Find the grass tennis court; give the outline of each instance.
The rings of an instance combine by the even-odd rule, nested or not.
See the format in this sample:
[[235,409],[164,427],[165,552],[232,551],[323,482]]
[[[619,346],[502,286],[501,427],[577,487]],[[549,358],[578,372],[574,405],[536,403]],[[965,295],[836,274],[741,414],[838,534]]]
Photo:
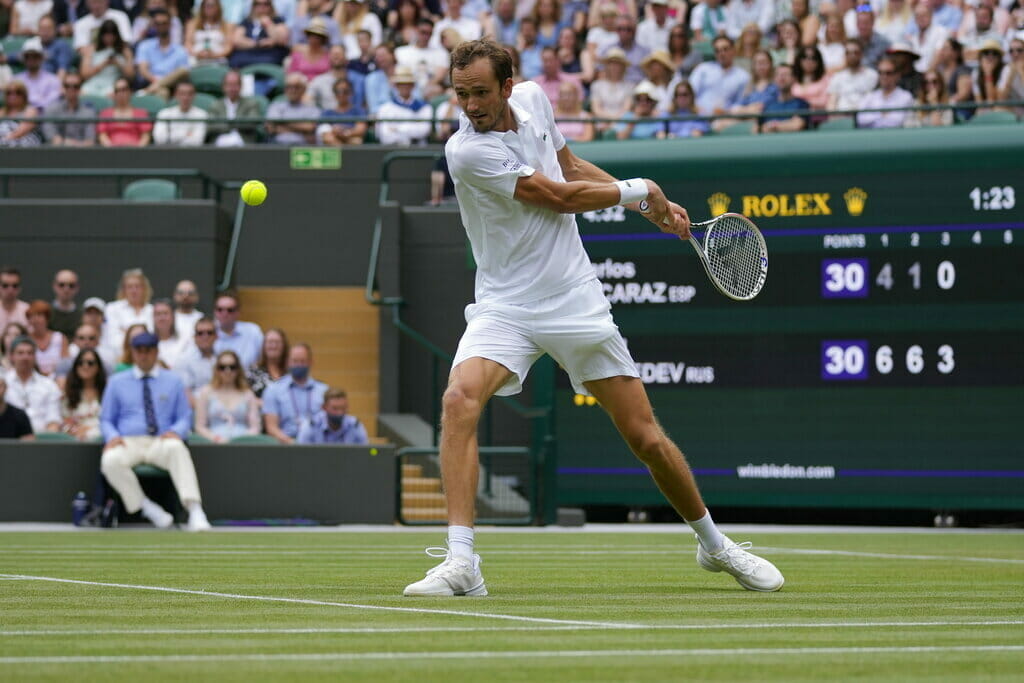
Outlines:
[[1019,680],[1024,666],[1024,533],[779,533],[777,527],[751,533],[731,532],[734,541],[749,540],[784,572],[788,583],[780,594],[744,592],[728,575],[707,573],[695,566],[693,536],[682,533],[646,533],[633,526],[624,532],[480,531],[477,541],[490,594],[488,598],[404,599],[400,591],[435,563],[421,551],[443,540],[443,530],[404,532],[217,532],[201,535],[124,529],[108,532],[0,532],[0,680],[227,680],[405,680],[656,681],[689,680]]

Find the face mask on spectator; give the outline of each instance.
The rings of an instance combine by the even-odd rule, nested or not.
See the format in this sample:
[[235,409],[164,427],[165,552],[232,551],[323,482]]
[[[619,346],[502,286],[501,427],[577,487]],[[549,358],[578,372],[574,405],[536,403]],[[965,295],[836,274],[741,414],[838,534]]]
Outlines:
[[309,366],[293,366],[288,370],[293,379],[297,381],[304,381],[308,377],[309,373]]
[[336,415],[328,413],[326,415],[328,424],[330,428],[335,430],[341,427],[343,421],[344,415]]

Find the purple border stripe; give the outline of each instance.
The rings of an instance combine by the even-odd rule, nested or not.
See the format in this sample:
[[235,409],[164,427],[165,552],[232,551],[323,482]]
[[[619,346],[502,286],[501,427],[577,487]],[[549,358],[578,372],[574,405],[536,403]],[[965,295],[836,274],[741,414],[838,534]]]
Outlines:
[[[762,233],[767,237],[778,236],[798,236],[836,234],[933,232],[950,231],[986,231],[1024,228],[1024,222],[1009,222],[1005,223],[909,226],[877,226],[867,227],[787,229],[763,229]],[[675,235],[664,233],[627,233],[623,234],[582,235],[583,242],[624,241],[642,241],[672,239],[679,239]],[[703,232],[695,231],[694,234],[700,236]]]
[[[645,468],[626,467],[618,468],[583,467],[563,467],[558,469],[557,474],[582,475],[649,475],[649,471]],[[729,476],[735,474],[735,470],[730,468],[692,468],[693,474],[709,476]]]
[[1024,478],[1024,471],[999,471],[995,470],[987,471],[955,470],[901,470],[867,469],[859,470],[838,470],[839,477],[890,477],[941,478]]

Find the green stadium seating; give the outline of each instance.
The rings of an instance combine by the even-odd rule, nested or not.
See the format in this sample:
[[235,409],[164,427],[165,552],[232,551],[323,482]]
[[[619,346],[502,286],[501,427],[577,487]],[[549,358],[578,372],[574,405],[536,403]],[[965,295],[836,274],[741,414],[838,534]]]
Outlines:
[[149,201],[172,201],[181,198],[180,190],[175,182],[160,178],[147,178],[131,182],[123,189],[122,198],[128,201],[144,202]]
[[228,71],[227,67],[214,64],[207,64],[205,65],[199,65],[191,69],[190,74],[190,79],[198,92],[213,95],[219,97],[223,95],[222,86],[222,81],[224,76]]
[[754,133],[756,128],[755,123],[751,121],[745,121],[730,125],[717,132],[716,135],[725,135],[729,136],[744,135],[750,135]]
[[285,71],[280,65],[272,64],[252,64],[241,69],[242,75],[253,75],[259,78],[271,79],[275,83],[268,93],[268,97],[272,97],[283,92],[285,76]]
[[40,432],[35,434],[36,440],[42,442],[77,442],[77,439],[73,435],[61,432]]
[[99,95],[81,95],[80,100],[93,106],[96,111],[99,112],[114,105],[111,99],[107,97]]
[[823,122],[818,126],[818,130],[850,130],[855,128],[855,122],[853,117],[842,117],[840,118],[832,118]]
[[1018,121],[1016,116],[1012,111],[997,110],[993,111],[984,111],[976,113],[974,116],[966,122],[971,125],[995,125],[1016,124]]
[[144,109],[153,117],[162,109],[168,106],[167,101],[156,95],[133,95],[131,102],[132,106]]
[[[194,99],[194,105],[208,112],[213,104],[218,99],[216,96],[202,92],[196,92]],[[172,99],[164,106],[176,106],[178,102],[174,99]]]
[[278,441],[274,437],[264,434],[249,434],[235,437],[230,440],[230,443],[235,444],[278,444]]

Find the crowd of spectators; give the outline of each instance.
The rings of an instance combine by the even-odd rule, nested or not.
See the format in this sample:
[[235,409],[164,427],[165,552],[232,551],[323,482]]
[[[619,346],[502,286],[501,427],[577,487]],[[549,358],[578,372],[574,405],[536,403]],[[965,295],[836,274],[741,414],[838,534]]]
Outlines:
[[[197,286],[187,279],[177,284],[170,298],[154,298],[150,281],[140,268],[124,271],[112,302],[91,296],[79,302],[80,282],[74,270],[58,270],[52,281],[54,300],[21,301],[22,276],[18,269],[4,265],[0,275],[0,438],[34,439],[37,434],[60,432],[82,441],[102,441],[108,446],[115,435],[118,405],[108,389],[118,375],[138,373],[138,349],[152,350],[152,365],[175,379],[171,392],[179,387],[185,412],[170,422],[182,421],[183,427],[173,430],[182,437],[224,443],[240,437],[265,434],[284,444],[368,444],[366,428],[349,412],[345,391],[330,387],[312,377],[313,349],[306,343],[290,344],[285,331],[274,327],[264,332],[257,324],[241,319],[241,301],[233,291],[220,292],[213,303],[213,317],[200,312]],[[134,397],[134,405],[143,406],[142,395]]]
[[[460,112],[447,78],[450,52],[460,41],[487,36],[505,45],[513,56],[517,78],[537,81],[548,95],[569,140],[698,136],[725,126],[706,117],[751,123],[763,131],[811,128],[832,117],[855,115],[859,127],[943,125],[1024,97],[1024,3],[1015,0],[519,0],[0,0],[0,36],[18,51],[0,55],[0,146],[63,145],[243,145],[252,143],[350,145],[374,138],[385,144],[413,145],[443,138]],[[794,118],[781,128],[759,113],[776,108],[824,112]],[[216,83],[196,78],[197,69],[223,68]],[[670,118],[705,116],[700,124],[670,126]],[[793,81],[790,96],[780,90],[790,74]],[[937,108],[910,112],[915,105]]]

